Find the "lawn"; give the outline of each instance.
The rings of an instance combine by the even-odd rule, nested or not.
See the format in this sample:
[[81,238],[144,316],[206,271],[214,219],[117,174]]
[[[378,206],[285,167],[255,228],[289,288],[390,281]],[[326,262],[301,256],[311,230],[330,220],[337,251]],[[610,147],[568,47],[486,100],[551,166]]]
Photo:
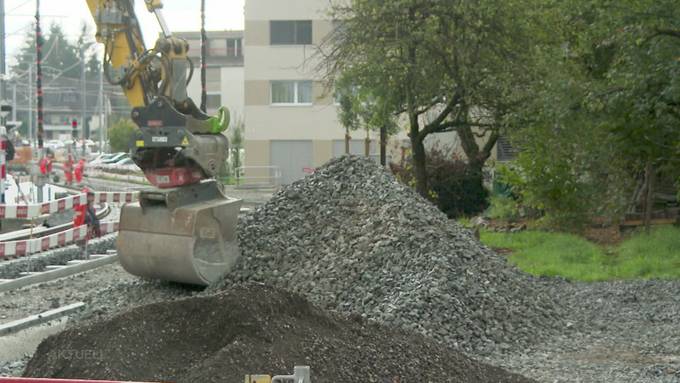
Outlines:
[[620,244],[615,246],[600,246],[576,235],[536,231],[526,231],[515,233],[501,233],[484,231],[480,234],[482,242],[491,247],[512,250],[509,260],[523,270],[534,275],[549,276],[560,276],[571,279],[586,281],[597,281],[623,279],[663,279],[680,278],[680,228],[667,226],[655,228],[649,235],[641,231],[631,235]]

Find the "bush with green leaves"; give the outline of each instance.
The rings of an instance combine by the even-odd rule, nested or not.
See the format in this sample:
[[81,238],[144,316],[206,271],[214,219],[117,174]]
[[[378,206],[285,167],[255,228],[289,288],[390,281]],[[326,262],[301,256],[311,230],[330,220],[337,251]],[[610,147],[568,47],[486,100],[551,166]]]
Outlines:
[[[482,180],[483,174],[475,170],[464,161],[454,155],[449,148],[434,147],[428,151],[427,156],[428,160],[426,168],[430,182],[429,199],[434,203],[450,218],[454,218],[479,214],[487,208],[489,192],[484,188]],[[412,187],[416,185],[410,156],[406,156],[404,161],[399,164],[391,164],[392,170],[398,179]]]
[[133,121],[129,119],[119,119],[110,126],[108,130],[108,135],[112,152],[127,152],[130,150],[132,142],[137,131],[137,127]]

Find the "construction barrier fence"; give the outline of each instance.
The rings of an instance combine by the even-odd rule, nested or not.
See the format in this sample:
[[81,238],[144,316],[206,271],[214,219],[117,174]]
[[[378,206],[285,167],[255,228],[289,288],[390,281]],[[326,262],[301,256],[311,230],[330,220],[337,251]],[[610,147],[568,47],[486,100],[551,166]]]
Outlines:
[[[87,195],[84,193],[42,203],[13,205],[8,205],[0,204],[0,219],[32,219],[47,215],[71,210],[87,201]],[[132,202],[138,200],[139,192],[94,192],[94,203],[98,204],[101,203],[115,204]]]
[[[52,249],[67,246],[86,239],[88,227],[85,224],[77,227],[69,229],[50,235],[38,238],[5,242],[0,242],[0,260],[5,259],[22,257]],[[100,223],[101,235],[117,232],[119,227],[119,223],[114,221],[105,221]]]

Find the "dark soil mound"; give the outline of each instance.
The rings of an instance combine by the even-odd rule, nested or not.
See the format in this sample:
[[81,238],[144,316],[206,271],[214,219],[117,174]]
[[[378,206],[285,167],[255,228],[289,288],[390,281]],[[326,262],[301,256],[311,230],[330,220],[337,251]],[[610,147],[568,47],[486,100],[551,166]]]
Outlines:
[[417,334],[393,331],[385,327],[367,323],[357,318],[348,319],[326,314],[311,305],[300,296],[260,286],[237,286],[217,295],[149,305],[137,308],[106,321],[68,330],[47,339],[42,343],[26,368],[25,376],[42,377],[161,381],[192,382],[240,382],[247,373],[287,374],[291,372],[294,365],[311,365],[313,382],[389,382],[398,375],[402,382],[419,381],[474,382],[530,382],[524,378],[472,360],[458,352],[450,350]]

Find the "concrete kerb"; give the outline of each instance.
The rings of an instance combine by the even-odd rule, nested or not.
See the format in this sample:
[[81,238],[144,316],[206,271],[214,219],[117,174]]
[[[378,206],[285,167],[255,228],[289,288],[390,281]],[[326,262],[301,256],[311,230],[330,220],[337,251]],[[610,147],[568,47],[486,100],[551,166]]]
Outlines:
[[8,335],[47,322],[83,309],[87,305],[83,302],[79,302],[47,311],[21,319],[0,325],[0,336]]
[[32,274],[4,282],[0,284],[0,293],[21,288],[29,285],[41,283],[87,271],[109,264],[116,262],[118,258],[117,254],[109,254],[98,257],[89,260],[80,262],[66,266]]

